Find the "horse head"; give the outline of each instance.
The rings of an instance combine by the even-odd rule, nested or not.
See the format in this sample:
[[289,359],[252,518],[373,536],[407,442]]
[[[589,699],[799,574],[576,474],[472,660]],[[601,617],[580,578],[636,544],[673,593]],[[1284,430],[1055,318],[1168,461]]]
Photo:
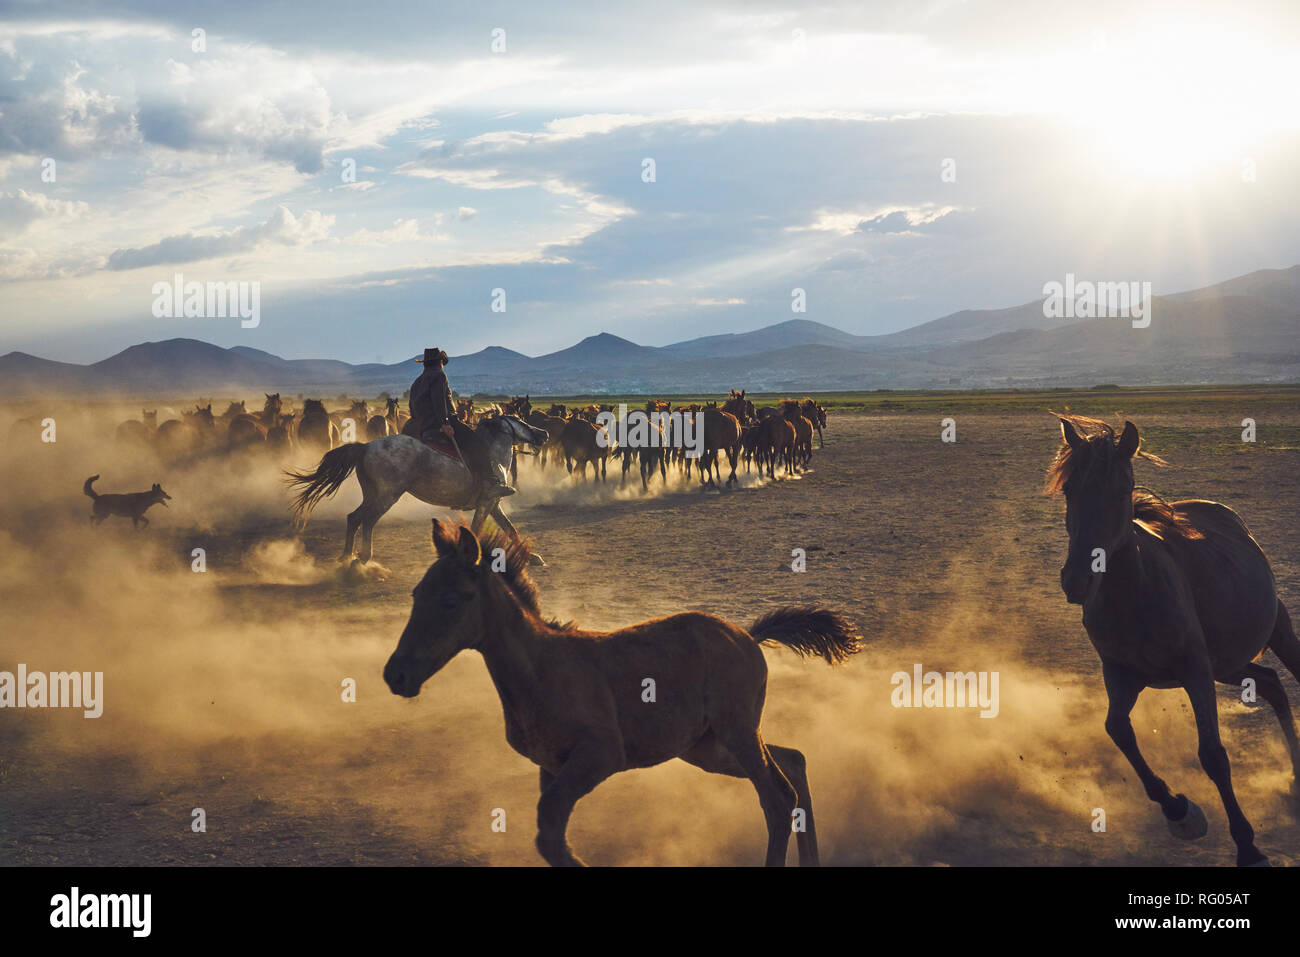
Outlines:
[[479,431],[490,437],[489,444],[502,446],[505,465],[509,465],[510,457],[507,451],[517,445],[528,445],[539,448],[548,440],[548,433],[544,430],[533,426],[514,415],[504,414],[495,417],[484,419],[479,426]]
[[1095,593],[1102,580],[1100,571],[1111,556],[1131,541],[1134,515],[1133,495],[1135,483],[1132,461],[1140,446],[1139,431],[1133,423],[1127,421],[1120,435],[1106,423],[1079,416],[1058,414],[1063,442],[1049,474],[1049,489],[1063,491],[1066,501],[1066,526],[1069,537],[1067,559],[1060,572],[1061,585],[1069,603],[1082,604]]
[[[489,536],[482,545],[471,529],[434,520],[432,526],[432,541],[437,557],[412,593],[413,604],[409,620],[382,674],[392,693],[409,698],[417,696],[422,685],[463,649],[478,647],[490,631],[485,625],[491,608],[513,601],[534,613],[538,612],[537,594],[525,570],[529,557],[529,546],[515,537]],[[484,545],[501,548],[505,555],[506,570],[498,574],[482,561]]]

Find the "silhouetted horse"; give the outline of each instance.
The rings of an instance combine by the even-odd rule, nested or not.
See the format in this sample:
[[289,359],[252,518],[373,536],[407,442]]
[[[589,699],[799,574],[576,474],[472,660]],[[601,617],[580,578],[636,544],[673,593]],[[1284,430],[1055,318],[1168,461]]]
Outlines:
[[1129,716],[1141,691],[1148,687],[1185,689],[1198,726],[1199,760],[1221,795],[1240,866],[1268,863],[1254,844],[1254,831],[1237,803],[1231,782],[1229,762],[1219,734],[1215,681],[1238,687],[1249,677],[1275,710],[1290,750],[1294,778],[1300,778],[1300,746],[1286,693],[1276,672],[1254,662],[1266,647],[1271,649],[1293,674],[1300,678],[1300,643],[1277,593],[1269,561],[1234,510],[1212,501],[1191,500],[1169,503],[1134,485],[1133,459],[1137,454],[1163,465],[1159,458],[1139,452],[1139,430],[1128,421],[1120,434],[1101,420],[1059,413],[1063,442],[1048,472],[1047,492],[1064,492],[1069,550],[1060,578],[1067,601],[1083,606],[1083,624],[1102,661],[1102,674],[1109,701],[1105,729],[1132,765],[1150,799],[1159,804],[1175,837],[1197,839],[1208,831],[1204,813],[1182,794],[1174,795],[1142,758]]

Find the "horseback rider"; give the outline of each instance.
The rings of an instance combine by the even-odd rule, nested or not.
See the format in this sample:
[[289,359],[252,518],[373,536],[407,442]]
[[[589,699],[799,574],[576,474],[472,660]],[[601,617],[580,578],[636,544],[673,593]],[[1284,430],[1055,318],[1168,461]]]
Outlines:
[[516,490],[504,482],[500,470],[491,460],[487,445],[475,431],[459,419],[444,367],[448,360],[447,352],[437,348],[424,349],[424,358],[414,360],[423,363],[425,369],[410,389],[409,408],[411,416],[417,421],[422,441],[434,441],[439,433],[453,440],[475,482],[474,495],[476,502],[486,496],[496,498],[512,495]]

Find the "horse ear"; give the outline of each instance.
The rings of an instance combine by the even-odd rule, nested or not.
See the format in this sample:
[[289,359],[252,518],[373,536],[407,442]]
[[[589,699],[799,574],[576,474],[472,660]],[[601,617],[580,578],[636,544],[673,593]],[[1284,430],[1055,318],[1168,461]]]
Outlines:
[[1073,449],[1080,450],[1087,447],[1087,441],[1081,437],[1071,422],[1063,418],[1060,421],[1063,440]]
[[461,526],[456,547],[458,557],[466,566],[477,566],[481,557],[480,543],[477,538],[469,528]]
[[456,538],[452,532],[451,527],[437,519],[432,519],[432,540],[434,548],[439,556],[446,556],[454,553],[456,548]]
[[1131,458],[1138,450],[1140,446],[1140,438],[1138,428],[1130,421],[1126,421],[1125,426],[1117,446],[1119,453],[1126,458]]

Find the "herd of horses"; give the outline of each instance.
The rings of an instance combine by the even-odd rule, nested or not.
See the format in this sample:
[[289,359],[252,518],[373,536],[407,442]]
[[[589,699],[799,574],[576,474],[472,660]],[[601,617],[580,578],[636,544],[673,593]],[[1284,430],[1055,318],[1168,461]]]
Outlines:
[[634,444],[616,442],[620,413],[630,417],[626,408],[609,404],[591,404],[573,409],[555,402],[545,411],[533,409],[530,396],[518,396],[478,414],[469,400],[462,400],[462,416],[514,414],[549,436],[539,452],[542,466],[563,461],[567,471],[585,477],[588,464],[594,476],[606,481],[609,458],[619,459],[623,483],[635,463],[645,489],[657,472],[666,484],[669,465],[679,469],[690,479],[694,462],[702,485],[716,486],[721,477],[719,457],[725,455],[730,469],[725,485],[735,484],[738,463],[775,479],[778,466],[788,475],[806,468],[812,460],[814,430],[820,439],[827,422],[826,410],[811,398],[785,399],[773,406],[756,408],[743,390],[732,390],[721,406],[715,401],[677,405],[661,400],[648,400],[639,412],[650,435]]
[[400,432],[408,419],[395,399],[385,397],[383,414],[372,412],[366,400],[353,400],[349,410],[328,412],[320,399],[306,398],[301,410],[288,411],[279,393],[267,394],[262,410],[249,413],[244,400],[230,402],[224,413],[214,415],[212,403],[199,400],[194,409],[158,423],[158,410],[142,410],[141,418],[125,420],[116,427],[116,438],[120,444],[152,448],[167,462],[210,453],[248,453],[265,450],[275,453],[288,453],[294,449],[327,450],[340,444],[345,434],[369,440]]
[[[493,500],[467,528],[433,522],[435,561],[414,591],[411,616],[383,673],[391,692],[410,698],[461,649],[481,651],[506,711],[507,742],[541,768],[537,848],[551,864],[579,864],[564,835],[575,802],[613,773],[679,757],[706,770],[750,779],[768,822],[768,864],[783,864],[790,834],[798,838],[800,863],[816,864],[818,855],[803,754],[765,743],[758,731],[767,672],[759,646],[772,641],[837,665],[861,648],[852,624],[829,609],[783,608],[743,629],[707,614],[676,615],[603,633],[543,619],[525,565],[541,563]],[[1058,412],[1061,444],[1049,467],[1045,492],[1064,496],[1068,550],[1059,582],[1067,602],[1081,607],[1083,625],[1100,658],[1109,705],[1104,727],[1177,838],[1193,841],[1208,832],[1205,814],[1185,794],[1175,792],[1145,763],[1129,715],[1145,688],[1182,688],[1191,702],[1202,767],[1219,792],[1240,866],[1268,864],[1237,798],[1219,730],[1215,684],[1254,688],[1276,714],[1291,757],[1293,796],[1300,802],[1300,742],[1286,691],[1277,673],[1258,660],[1269,649],[1300,680],[1300,645],[1268,559],[1239,516],[1225,505],[1203,500],[1167,501],[1134,482],[1134,459],[1167,464],[1142,450],[1138,429]],[[638,461],[643,484],[669,467],[698,468],[701,483],[717,483],[724,454],[734,482],[738,462],[751,461],[768,475],[806,468],[827,415],[812,399],[788,400],[758,410],[741,390],[721,402],[677,407],[650,401],[644,410],[665,433],[657,444],[619,446],[610,433],[612,406],[534,410],[529,395],[483,410],[463,404],[461,417],[477,425],[499,470],[514,469],[517,451],[530,449],[584,477],[589,464],[604,479],[608,457],[622,458],[624,475]],[[361,562],[370,559],[370,529],[405,492],[435,505],[468,508],[472,485],[463,466],[426,445],[390,399],[384,415],[369,416],[363,401],[338,414],[309,399],[300,414],[284,412],[279,395],[268,395],[262,413],[250,414],[238,403],[216,420],[210,406],[162,424],[124,423],[118,438],[155,443],[163,452],[188,447],[311,447],[325,450],[315,471],[289,473],[300,518],[355,471],[365,498],[349,518],[344,558],[351,557],[354,534],[362,530]],[[645,677],[658,675],[673,691],[663,706],[645,709]],[[703,435],[701,455],[687,456],[672,431],[689,423]],[[341,440],[363,420],[369,442]],[[501,531],[482,532],[489,513]]]
[[[618,444],[618,417],[627,408],[605,403],[571,407],[556,402],[535,410],[528,394],[479,407],[471,397],[457,400],[457,415],[472,428],[499,416],[512,415],[547,434],[537,453],[542,468],[563,465],[567,472],[585,480],[590,465],[593,479],[606,481],[611,457],[621,466],[621,480],[624,484],[635,466],[645,490],[657,473],[665,484],[670,466],[690,477],[695,467],[702,485],[717,487],[723,462],[730,466],[725,485],[736,484],[738,465],[774,478],[804,471],[812,461],[815,434],[820,446],[827,421],[826,409],[810,398],[781,400],[772,406],[756,407],[743,390],[732,390],[725,402],[678,404],[650,399],[641,410],[652,436],[649,441]],[[141,418],[124,421],[115,430],[120,444],[151,448],[166,462],[204,454],[247,454],[265,451],[283,456],[299,449],[322,454],[350,442],[368,442],[398,434],[418,436],[420,429],[394,398],[381,396],[382,412],[363,399],[352,399],[349,408],[328,412],[320,399],[306,398],[301,410],[287,410],[280,393],[266,394],[262,410],[249,413],[245,401],[233,401],[217,416],[210,401],[158,424],[158,410],[142,410]],[[517,480],[517,461],[511,461],[510,473]]]
[[[528,544],[496,532],[483,536],[433,520],[435,560],[413,591],[410,617],[383,672],[392,693],[410,698],[459,651],[472,648],[482,654],[503,706],[508,744],[540,767],[537,849],[552,866],[581,865],[565,836],[575,803],[612,774],[679,758],[707,771],[749,779],[757,792],[768,830],[767,865],[782,865],[793,833],[801,866],[819,862],[805,758],[798,750],[766,743],[760,731],[767,671],[760,645],[773,642],[837,665],[862,648],[852,624],[828,608],[785,607],[759,619],[747,630],[705,613],[682,613],[602,633],[542,618],[535,587],[527,575]],[[1065,496],[1068,551],[1059,579],[1067,602],[1082,606],[1084,626],[1099,656],[1109,705],[1105,728],[1178,839],[1195,840],[1207,834],[1206,815],[1185,794],[1175,793],[1146,765],[1129,716],[1145,688],[1183,688],[1193,708],[1202,767],[1219,792],[1242,867],[1268,864],[1236,797],[1217,719],[1216,681],[1239,690],[1252,685],[1274,710],[1291,753],[1293,796],[1300,787],[1300,742],[1286,692],[1276,672],[1257,661],[1267,648],[1300,680],[1300,641],[1277,591],[1268,559],[1236,513],[1222,504],[1197,500],[1169,502],[1134,484],[1133,459],[1164,461],[1141,451],[1138,429],[1130,422],[1120,431],[1099,420],[1062,412],[1060,447],[1048,470],[1045,492]],[[662,701],[646,697],[647,681],[673,689]],[[504,559],[503,567],[485,560],[487,553]]]

